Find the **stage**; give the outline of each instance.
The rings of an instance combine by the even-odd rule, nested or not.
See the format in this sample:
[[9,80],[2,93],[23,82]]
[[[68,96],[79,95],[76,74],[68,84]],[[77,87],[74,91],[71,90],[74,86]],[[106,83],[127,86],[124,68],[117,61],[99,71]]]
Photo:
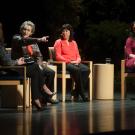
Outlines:
[[59,104],[55,105],[48,105],[46,110],[45,110],[41,112],[37,112],[35,108],[33,110],[29,109],[28,108],[26,113],[23,113],[22,110],[18,110],[11,108],[1,108],[0,111],[0,135],[77,135],[100,134],[132,134],[135,129],[135,93],[134,95],[130,95],[125,99],[127,100],[120,100],[120,96],[119,95],[115,96],[115,100],[95,100],[88,102],[72,102],[68,101],[65,103],[60,102]]

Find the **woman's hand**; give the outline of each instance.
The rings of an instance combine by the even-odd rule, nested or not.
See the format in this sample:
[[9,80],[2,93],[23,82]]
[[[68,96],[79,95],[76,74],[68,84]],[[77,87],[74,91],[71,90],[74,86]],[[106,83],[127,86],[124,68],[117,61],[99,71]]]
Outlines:
[[43,37],[38,39],[38,41],[43,42],[48,42],[48,40],[49,36],[43,36]]
[[130,59],[131,58],[135,58],[135,55],[133,54],[129,54]]
[[79,65],[80,62],[72,60],[73,61],[69,62],[75,65]]
[[21,65],[25,64],[24,58],[22,57],[17,60],[17,65]]

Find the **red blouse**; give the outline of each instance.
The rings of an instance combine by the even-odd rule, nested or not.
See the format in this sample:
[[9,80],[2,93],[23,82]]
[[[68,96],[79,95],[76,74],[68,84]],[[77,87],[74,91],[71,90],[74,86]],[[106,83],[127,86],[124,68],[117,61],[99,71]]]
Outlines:
[[55,41],[54,47],[56,55],[56,60],[59,61],[63,61],[67,63],[70,63],[70,61],[78,61],[80,64],[81,59],[78,48],[76,41],[72,40],[71,42],[67,42],[67,40],[63,40],[59,39]]

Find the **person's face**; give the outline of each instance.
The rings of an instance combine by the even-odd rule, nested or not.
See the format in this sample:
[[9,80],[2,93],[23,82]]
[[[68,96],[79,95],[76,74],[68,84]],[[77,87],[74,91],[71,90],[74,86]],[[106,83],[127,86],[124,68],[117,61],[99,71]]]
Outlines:
[[24,37],[28,37],[32,35],[32,27],[28,25],[24,26],[24,27],[21,32],[22,36]]
[[134,33],[135,33],[135,23],[134,23],[132,28]]
[[70,30],[66,29],[65,28],[62,32],[62,36],[64,40],[65,39],[68,40],[70,36]]

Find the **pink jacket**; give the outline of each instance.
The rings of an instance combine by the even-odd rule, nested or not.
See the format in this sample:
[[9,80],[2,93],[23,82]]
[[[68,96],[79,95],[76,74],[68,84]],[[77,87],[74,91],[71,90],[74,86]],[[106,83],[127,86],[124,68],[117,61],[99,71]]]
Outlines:
[[129,68],[135,67],[135,58],[132,58],[128,56],[131,54],[135,54],[135,39],[132,38],[134,37],[128,37],[126,41],[125,50],[125,55],[126,63],[126,67],[131,67]]
[[67,42],[66,40],[63,40],[59,39],[55,41],[54,47],[56,55],[56,60],[59,61],[63,61],[67,63],[70,63],[71,60],[80,62],[81,60],[81,59],[78,48],[76,41],[72,40],[71,42]]

